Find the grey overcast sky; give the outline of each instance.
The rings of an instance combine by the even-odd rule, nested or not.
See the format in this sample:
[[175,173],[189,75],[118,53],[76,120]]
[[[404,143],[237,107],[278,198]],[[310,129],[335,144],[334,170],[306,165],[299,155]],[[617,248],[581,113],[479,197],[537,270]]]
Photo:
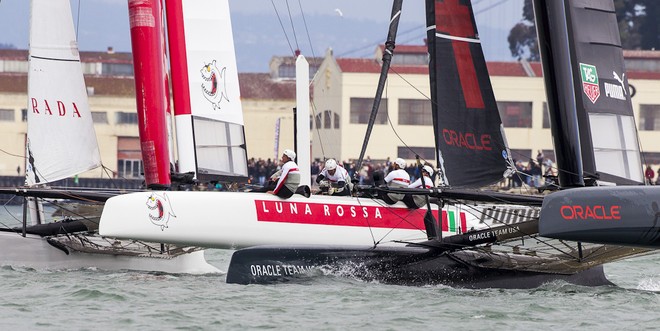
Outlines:
[[[244,72],[264,72],[268,70],[268,62],[273,55],[290,55],[292,49],[300,48],[305,56],[322,56],[327,48],[333,48],[335,56],[354,57],[367,57],[373,55],[376,45],[383,42],[386,36],[392,1],[372,0],[229,0],[239,71]],[[130,37],[128,19],[127,0],[70,0],[74,17],[77,21],[79,46],[83,51],[101,51],[112,45],[116,51],[130,51]],[[512,26],[522,19],[522,0],[472,0],[483,47],[488,60],[512,61],[506,39]],[[28,49],[29,0],[0,0],[0,44],[8,44],[20,49]],[[425,35],[424,0],[405,0],[403,6],[402,18],[397,39],[397,44],[421,44]],[[282,30],[276,10],[287,33]]]

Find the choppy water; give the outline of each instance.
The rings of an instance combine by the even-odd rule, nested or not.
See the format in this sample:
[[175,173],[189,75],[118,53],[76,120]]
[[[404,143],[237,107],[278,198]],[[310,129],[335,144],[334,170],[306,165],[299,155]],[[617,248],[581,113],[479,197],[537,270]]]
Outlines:
[[[606,329],[647,330],[660,330],[660,254],[614,263],[606,266],[606,275],[618,286],[584,287],[554,282],[534,290],[504,290],[498,289],[476,290],[456,289],[442,286],[412,287],[386,285],[330,276],[309,279],[303,283],[271,285],[241,285],[225,284],[225,274],[203,275],[174,275],[139,272],[113,272],[86,269],[82,270],[50,271],[0,266],[0,330],[236,330],[240,329],[387,330],[551,330],[602,330]],[[207,259],[212,264],[226,271],[232,251],[208,250]]]
[[[344,278],[317,278],[303,284],[257,285],[231,285],[224,282],[225,275],[169,275],[134,272],[112,272],[93,270],[50,271],[5,267],[0,268],[0,324],[3,330],[112,330],[120,329],[145,330],[299,329],[356,330],[403,330],[416,329],[453,330],[536,330],[563,329],[602,330],[606,329],[653,330],[660,329],[660,255],[639,258],[609,265],[606,269],[607,276],[619,286],[585,287],[553,282],[535,290],[475,290],[455,289],[441,286],[425,287],[408,287],[367,283]],[[225,271],[232,251],[212,250],[207,252],[207,259]]]

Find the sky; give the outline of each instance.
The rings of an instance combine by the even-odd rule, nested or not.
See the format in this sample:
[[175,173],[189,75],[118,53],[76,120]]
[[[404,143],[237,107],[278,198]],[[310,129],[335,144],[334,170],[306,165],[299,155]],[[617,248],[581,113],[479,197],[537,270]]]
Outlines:
[[[293,49],[300,49],[305,56],[323,56],[327,49],[332,48],[335,56],[348,57],[372,57],[377,45],[385,41],[391,10],[391,1],[371,0],[229,0],[239,72],[266,72],[271,57],[277,55],[291,55]],[[117,51],[130,51],[130,36],[128,18],[127,0],[70,0],[74,18],[77,27],[79,49],[85,51],[102,51],[111,46]],[[523,0],[472,0],[482,44],[487,61],[512,61],[506,38],[511,27],[521,20]],[[29,34],[29,0],[0,0],[0,44],[8,44],[20,49],[27,49]],[[424,0],[404,0],[397,44],[422,44],[425,34]]]

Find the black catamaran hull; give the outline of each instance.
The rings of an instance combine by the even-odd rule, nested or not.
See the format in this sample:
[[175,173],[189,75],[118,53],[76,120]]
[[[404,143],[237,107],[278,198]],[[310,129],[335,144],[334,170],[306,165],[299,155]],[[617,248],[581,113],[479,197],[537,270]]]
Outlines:
[[[601,265],[572,274],[517,270],[482,266],[489,263],[498,263],[498,256],[487,252],[480,253],[475,251],[450,253],[437,248],[415,247],[387,248],[374,248],[330,246],[309,246],[287,247],[258,246],[236,251],[232,257],[227,274],[227,282],[239,284],[268,284],[308,279],[313,276],[326,274],[349,277],[366,281],[376,281],[389,284],[421,286],[426,285],[443,285],[466,288],[534,288],[553,281],[563,281],[577,285],[590,286],[612,285],[605,276]],[[520,259],[528,259],[524,255]]]

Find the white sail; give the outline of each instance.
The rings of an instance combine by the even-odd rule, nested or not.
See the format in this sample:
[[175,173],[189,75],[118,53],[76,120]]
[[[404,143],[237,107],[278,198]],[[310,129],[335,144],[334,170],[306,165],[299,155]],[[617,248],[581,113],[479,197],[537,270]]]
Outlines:
[[100,156],[88,102],[74,30],[70,5],[68,0],[32,0],[31,7],[27,115],[28,127],[26,160],[27,184],[32,185],[50,182],[69,177],[100,166]]
[[[194,158],[198,174],[247,177],[247,158],[243,125],[243,118],[237,69],[228,2],[227,0],[183,0],[182,5],[191,112],[192,128],[187,128],[187,123],[177,120],[177,141],[181,164],[190,164],[190,158]],[[194,141],[195,149],[190,151],[191,142]],[[189,137],[192,132],[195,138]]]

